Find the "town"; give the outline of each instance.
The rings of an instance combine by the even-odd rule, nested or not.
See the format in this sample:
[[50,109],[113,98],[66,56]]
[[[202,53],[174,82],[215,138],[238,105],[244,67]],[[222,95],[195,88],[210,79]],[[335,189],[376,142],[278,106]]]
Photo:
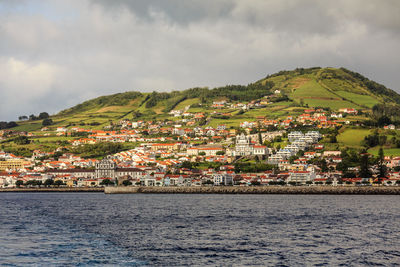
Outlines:
[[[189,107],[179,110],[171,110],[170,115],[174,120],[153,121],[124,119],[109,125],[100,130],[74,125],[67,127],[59,127],[43,126],[39,132],[17,132],[10,130],[1,130],[0,135],[3,141],[12,138],[16,142],[29,143],[51,138],[62,140],[53,151],[43,151],[36,148],[30,156],[18,156],[8,152],[0,152],[0,188],[65,187],[145,186],[268,186],[272,185],[287,186],[307,185],[312,186],[324,185],[337,186],[400,186],[400,157],[385,156],[381,153],[378,157],[365,153],[357,154],[355,150],[335,147],[337,132],[342,127],[358,127],[361,122],[347,119],[352,115],[356,115],[359,111],[349,108],[341,109],[336,112],[321,108],[305,108],[303,113],[279,119],[266,119],[266,117],[257,117],[255,121],[241,121],[238,128],[219,123],[215,128],[206,123],[214,117],[219,110],[227,106],[241,110],[252,109],[265,103],[257,102],[229,104],[225,101],[214,101],[212,106],[216,111],[211,114],[188,112]],[[108,151],[106,155],[85,153],[89,149]],[[395,125],[387,125],[386,130],[395,130]],[[130,144],[125,149],[120,144]]]

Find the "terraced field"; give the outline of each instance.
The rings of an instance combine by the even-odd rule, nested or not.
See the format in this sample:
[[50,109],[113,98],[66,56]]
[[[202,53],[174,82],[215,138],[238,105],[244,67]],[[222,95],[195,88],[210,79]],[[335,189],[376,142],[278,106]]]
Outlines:
[[341,97],[331,92],[322,86],[315,80],[311,80],[299,86],[297,89],[293,89],[293,92],[289,96],[295,101],[299,104],[303,103],[311,107],[328,107],[334,110],[342,108],[360,108],[358,105],[342,99]]

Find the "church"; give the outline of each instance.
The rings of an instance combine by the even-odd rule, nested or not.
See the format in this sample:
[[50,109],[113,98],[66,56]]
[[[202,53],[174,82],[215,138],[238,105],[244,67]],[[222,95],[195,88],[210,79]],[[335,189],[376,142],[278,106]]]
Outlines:
[[246,135],[242,133],[241,135],[237,135],[236,138],[235,149],[233,152],[233,156],[241,157],[242,156],[259,156],[268,155],[268,149],[266,146],[260,145],[254,145],[252,144],[250,136],[246,136]]

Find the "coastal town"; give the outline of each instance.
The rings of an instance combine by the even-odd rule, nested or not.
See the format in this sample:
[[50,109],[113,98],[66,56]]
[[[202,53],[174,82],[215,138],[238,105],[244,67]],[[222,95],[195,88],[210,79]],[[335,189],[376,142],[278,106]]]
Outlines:
[[[302,185],[315,186],[321,185],[340,186],[396,186],[400,185],[400,157],[383,156],[380,160],[367,153],[355,156],[353,150],[333,149],[337,132],[342,127],[358,127],[359,122],[348,118],[359,113],[354,109],[341,109],[336,112],[322,109],[308,108],[301,114],[280,119],[267,119],[261,116],[254,121],[241,121],[238,128],[221,124],[214,127],[207,124],[214,114],[190,113],[188,107],[182,110],[173,110],[169,113],[174,120],[152,121],[124,119],[100,129],[92,129],[86,126],[72,125],[64,127],[56,127],[46,126],[35,132],[18,132],[4,129],[0,133],[2,140],[9,138],[40,142],[41,138],[57,138],[67,141],[59,142],[53,151],[34,150],[30,156],[18,156],[8,152],[0,151],[0,188],[65,187],[147,186],[267,186],[271,185],[292,186]],[[105,144],[116,147],[118,151],[104,155],[95,155],[85,154],[81,151]],[[245,110],[265,104],[258,101],[245,104],[235,104],[234,108]],[[212,107],[217,111],[230,103],[224,101],[213,102]],[[384,129],[395,130],[395,125],[387,125]],[[122,149],[120,144],[129,144],[129,149]]]

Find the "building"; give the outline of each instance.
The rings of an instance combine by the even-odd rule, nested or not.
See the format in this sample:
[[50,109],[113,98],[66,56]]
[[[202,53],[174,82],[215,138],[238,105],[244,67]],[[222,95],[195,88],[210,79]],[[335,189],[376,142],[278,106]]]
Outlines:
[[248,156],[253,154],[253,148],[251,145],[251,139],[250,137],[245,135],[242,133],[241,135],[237,135],[236,138],[236,143],[235,147],[234,156]]
[[67,176],[76,178],[95,179],[109,178],[110,179],[125,179],[140,180],[140,178],[146,175],[145,171],[138,168],[118,168],[115,162],[109,159],[103,159],[95,164],[95,169],[50,169],[45,172],[54,176]]
[[253,146],[253,154],[257,156],[261,156],[270,154],[269,153],[269,150],[266,146],[260,145],[257,145]]
[[1,160],[0,163],[0,171],[9,170],[16,170],[24,168],[25,165],[30,164],[30,163],[24,160],[20,159],[10,159],[6,160]]
[[220,185],[233,185],[233,178],[231,174],[225,174],[215,173],[217,174],[213,174],[212,176],[214,184],[215,185],[219,186]]
[[287,180],[289,182],[293,182],[305,184],[308,181],[312,182],[315,178],[315,174],[314,172],[306,171],[291,171],[290,173],[289,171],[289,176]]
[[95,168],[96,166],[94,178],[115,178],[115,174],[116,168],[117,168],[116,163],[111,160],[107,159],[104,159],[96,163]]
[[292,131],[294,132],[290,132],[288,135],[288,140],[291,142],[295,142],[293,141],[299,140],[299,139],[304,137],[304,134],[302,132],[298,131]]
[[[195,156],[199,155],[199,153],[203,154],[204,153],[205,156],[216,156],[219,151],[224,152],[224,148],[221,146],[212,147],[206,146],[199,146],[197,147],[188,148],[187,151],[187,155],[191,156],[195,155]],[[203,153],[201,153],[202,151]]]

